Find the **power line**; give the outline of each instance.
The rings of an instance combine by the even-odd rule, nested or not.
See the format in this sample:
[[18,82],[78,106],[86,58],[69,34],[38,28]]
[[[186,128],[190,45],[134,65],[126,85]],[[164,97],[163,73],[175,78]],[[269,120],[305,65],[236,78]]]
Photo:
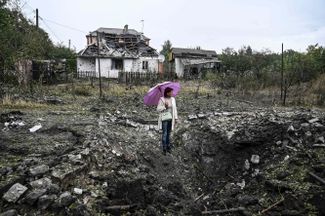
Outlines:
[[[83,33],[87,33],[85,34],[89,33],[83,30],[80,30],[80,29],[63,24],[57,22],[52,20],[47,19],[43,17],[39,16],[39,18],[49,30],[54,36],[55,38],[61,42],[63,42],[62,41],[54,31],[52,30],[47,22],[52,23],[59,26],[75,31],[76,31]],[[28,2],[28,0],[26,0],[26,1],[23,5],[23,6],[27,5],[32,11],[35,15],[36,11]]]
[[87,33],[87,32],[73,27],[63,24],[61,24],[57,22],[47,19],[43,18],[45,20],[54,24],[67,28],[71,30],[78,31],[78,32]]
[[[43,21],[44,20],[48,22],[50,22],[54,24],[58,25],[62,27],[68,28],[68,29],[84,33],[88,33],[86,31],[78,29],[78,28],[73,27],[63,24],[57,22],[52,20],[47,19],[43,17]],[[29,5],[27,1],[23,4],[25,4],[34,11],[35,14],[35,9],[31,6]]]
[[63,42],[62,41],[56,34],[49,26],[45,21],[43,18],[39,17],[40,19],[45,25],[52,33],[59,42]]

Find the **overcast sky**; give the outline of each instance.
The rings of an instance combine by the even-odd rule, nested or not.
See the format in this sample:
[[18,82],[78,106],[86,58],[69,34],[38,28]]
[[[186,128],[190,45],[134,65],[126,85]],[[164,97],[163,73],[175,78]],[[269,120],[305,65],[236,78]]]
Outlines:
[[24,12],[30,19],[34,19],[35,14],[32,9],[38,8],[40,17],[44,19],[40,21],[40,26],[48,32],[55,43],[62,41],[66,46],[71,38],[72,44],[78,51],[86,46],[85,34],[100,27],[107,27],[122,28],[126,23],[131,28],[141,31],[141,20],[144,20],[144,34],[151,39],[151,45],[159,51],[164,41],[169,39],[175,47],[194,47],[199,46],[203,49],[212,49],[220,53],[223,48],[230,47],[237,49],[244,45],[250,45],[255,50],[268,48],[275,52],[280,52],[282,41],[286,49],[293,49],[304,52],[308,45],[318,43],[325,46],[325,0],[202,0],[77,0],[21,0]]

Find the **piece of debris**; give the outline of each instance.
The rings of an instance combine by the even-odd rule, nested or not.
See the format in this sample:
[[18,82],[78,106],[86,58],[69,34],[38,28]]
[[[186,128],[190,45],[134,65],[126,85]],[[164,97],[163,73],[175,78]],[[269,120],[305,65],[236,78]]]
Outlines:
[[73,192],[78,195],[82,195],[83,191],[83,190],[79,188],[75,188],[74,187]]
[[29,205],[33,205],[38,199],[40,197],[46,193],[48,191],[45,189],[38,189],[34,190],[27,194],[26,197],[23,198],[23,202],[29,204]]
[[235,184],[240,187],[242,189],[244,189],[246,184],[245,180],[243,179],[241,183],[240,182],[238,183]]
[[310,172],[308,172],[308,174],[318,181],[324,185],[325,185],[325,180],[318,176],[314,173]]
[[51,179],[50,179],[46,177],[30,182],[30,186],[35,189],[47,189],[51,186],[52,182]]
[[295,130],[296,129],[292,126],[294,125],[290,125],[287,130],[287,132],[294,132]]
[[314,118],[312,119],[311,119],[308,121],[310,124],[315,123],[319,121],[319,118]]
[[39,198],[37,204],[38,209],[44,210],[48,208],[57,198],[57,196],[53,194],[51,195],[44,195],[40,197]]
[[42,175],[48,172],[49,170],[49,166],[42,164],[44,165],[40,165],[35,167],[30,168],[30,170],[29,170],[31,175],[33,176],[37,176]]
[[259,164],[260,160],[260,156],[258,155],[252,155],[251,158],[251,162],[254,164]]
[[33,133],[37,131],[42,128],[42,125],[39,123],[28,130],[32,133]]
[[325,148],[325,144],[313,144],[313,147],[318,147]]
[[3,196],[3,199],[9,202],[15,203],[28,189],[28,188],[24,186],[19,183],[15,183]]
[[194,120],[198,118],[198,116],[194,114],[193,115],[189,115],[188,118],[188,120]]
[[251,169],[250,168],[250,162],[246,159],[245,161],[244,168],[247,170]]

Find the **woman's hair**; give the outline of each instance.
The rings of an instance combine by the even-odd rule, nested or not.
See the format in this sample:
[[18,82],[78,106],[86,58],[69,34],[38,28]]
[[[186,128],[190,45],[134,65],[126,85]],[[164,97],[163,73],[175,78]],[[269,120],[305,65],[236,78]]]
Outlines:
[[166,95],[170,92],[174,90],[173,89],[169,87],[167,87],[164,92],[164,97],[168,97],[168,95]]

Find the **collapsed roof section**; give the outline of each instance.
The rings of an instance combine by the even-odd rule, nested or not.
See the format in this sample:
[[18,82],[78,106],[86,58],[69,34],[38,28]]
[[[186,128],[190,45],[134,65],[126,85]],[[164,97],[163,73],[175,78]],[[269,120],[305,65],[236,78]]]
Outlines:
[[172,48],[172,49],[173,58],[179,57],[180,58],[216,58],[217,56],[216,52],[212,50],[191,49],[184,48]]
[[144,57],[158,57],[157,51],[153,48],[149,46],[150,39],[146,37],[142,34],[132,29],[128,29],[127,24],[124,29],[110,28],[100,28],[96,31],[92,32],[85,37],[91,37],[91,41],[95,42],[88,44],[86,48],[78,53],[79,56],[88,57],[97,57],[97,33],[100,41],[99,46],[99,56],[103,57],[120,58],[137,58],[141,56]]
[[176,59],[174,58],[179,58],[181,62],[185,67],[190,66],[195,66],[202,65],[209,66],[214,65],[221,62],[217,57],[217,55],[215,51],[211,50],[191,49],[185,48],[172,48],[170,57],[170,61],[174,61]]
[[185,59],[181,59],[181,61],[185,67],[186,66],[197,65],[202,65],[212,63],[220,63],[221,61],[215,58],[213,59],[193,59],[183,58]]

